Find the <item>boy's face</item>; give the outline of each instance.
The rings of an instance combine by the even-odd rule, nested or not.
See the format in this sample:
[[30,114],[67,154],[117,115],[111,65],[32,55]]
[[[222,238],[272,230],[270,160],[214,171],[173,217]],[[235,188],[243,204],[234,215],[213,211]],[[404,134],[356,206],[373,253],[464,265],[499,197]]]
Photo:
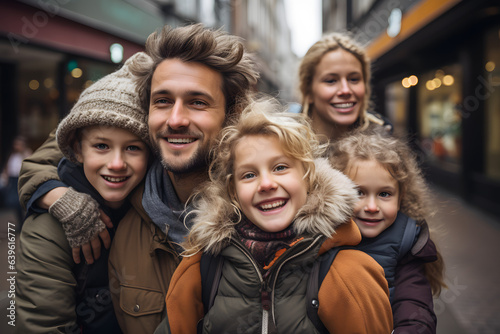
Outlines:
[[140,182],[146,174],[149,154],[149,150],[147,146],[140,138],[128,131],[120,128],[100,126],[93,126],[82,129],[81,145],[76,144],[75,150],[78,161],[83,164],[84,173],[86,177],[91,184],[100,194],[105,200],[107,205],[113,208],[119,208],[129,194]]
[[377,162],[372,160],[366,161],[357,161],[350,170],[348,175],[358,187],[358,191],[360,198],[355,207],[354,214],[354,220],[359,228],[363,237],[370,238],[376,237],[383,231],[394,223],[399,210],[400,196],[400,192],[398,183],[384,167]]
[[308,186],[303,177],[305,173],[302,163],[298,160],[285,155],[277,138],[273,136],[254,135],[242,138],[235,148],[234,176],[235,194],[243,214],[254,224],[264,231],[271,232],[278,232],[284,230],[291,224],[299,210],[306,202]]
[[222,74],[202,64],[193,62],[184,62],[178,59],[166,59],[158,65],[153,75],[151,85],[151,95],[148,121],[152,142],[161,159],[163,165],[169,172],[181,174],[200,171],[198,170],[207,168],[207,158],[213,142],[221,129],[225,118],[225,99],[222,89]]

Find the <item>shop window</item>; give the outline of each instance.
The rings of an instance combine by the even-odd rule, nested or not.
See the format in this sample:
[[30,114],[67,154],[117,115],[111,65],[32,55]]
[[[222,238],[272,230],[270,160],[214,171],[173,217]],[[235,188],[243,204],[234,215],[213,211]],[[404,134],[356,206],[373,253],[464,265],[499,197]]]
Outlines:
[[[74,104],[83,90],[101,77],[116,70],[119,65],[100,62],[77,57],[71,57],[66,54],[41,48],[25,45],[20,45],[15,48],[7,41],[0,41],[0,63],[13,68],[8,77],[2,79],[14,84],[16,94],[9,94],[4,91],[0,91],[0,99],[13,110],[1,109],[2,116],[7,113],[16,113],[16,117],[10,117],[11,124],[6,124],[2,122],[0,130],[4,132],[6,128],[15,129],[14,134],[26,137],[30,148],[34,150],[44,142],[51,131],[56,128],[61,116],[66,114]],[[5,117],[0,117],[0,119],[8,119]],[[60,110],[64,106],[65,110]],[[65,70],[61,71],[62,66]]]
[[408,89],[402,86],[401,82],[398,81],[387,85],[385,91],[385,107],[386,115],[390,120],[394,127],[394,134],[398,136],[403,137],[407,135],[407,120],[408,98]]
[[485,174],[489,177],[500,181],[500,131],[497,130],[500,129],[500,25],[495,28],[491,30],[487,33],[486,40],[486,48],[484,64],[484,84],[489,86],[485,88],[486,131],[485,136],[486,151],[485,158]]
[[462,134],[461,130],[462,114],[460,106],[462,98],[462,73],[461,66],[457,64],[445,66],[422,74],[418,79],[417,91],[418,93],[418,103],[417,107],[421,147],[426,154],[429,162],[436,165],[440,168],[453,172],[458,173],[460,168],[460,162],[462,154]]
[[67,110],[62,111],[63,116],[69,112],[78,99],[82,91],[104,76],[118,69],[119,65],[113,65],[94,61],[77,57],[66,58],[64,76],[64,81],[66,92],[66,104]]
[[0,46],[0,58],[3,62],[10,63],[14,69],[8,79],[14,86],[15,94],[9,94],[4,91],[0,92],[3,98],[14,110],[2,110],[2,113],[16,112],[16,117],[11,119],[12,124],[2,124],[2,128],[7,127],[14,130],[13,135],[24,135],[30,148],[35,149],[46,139],[49,132],[57,126],[59,120],[58,101],[60,92],[57,86],[57,71],[59,62],[63,59],[63,54],[25,45],[14,48],[10,43],[1,41]]

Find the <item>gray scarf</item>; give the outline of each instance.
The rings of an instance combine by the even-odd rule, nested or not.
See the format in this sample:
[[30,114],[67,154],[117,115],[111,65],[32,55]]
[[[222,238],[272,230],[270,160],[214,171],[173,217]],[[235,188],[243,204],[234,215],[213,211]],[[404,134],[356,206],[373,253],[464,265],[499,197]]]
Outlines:
[[188,219],[184,220],[187,213],[189,213],[193,208],[189,205],[186,207],[179,201],[168,174],[159,161],[156,160],[150,168],[146,177],[144,194],[143,195],[142,204],[145,210],[154,223],[159,227],[176,246],[178,252],[183,250],[179,245],[187,235],[193,223],[192,222],[193,215],[188,215]]

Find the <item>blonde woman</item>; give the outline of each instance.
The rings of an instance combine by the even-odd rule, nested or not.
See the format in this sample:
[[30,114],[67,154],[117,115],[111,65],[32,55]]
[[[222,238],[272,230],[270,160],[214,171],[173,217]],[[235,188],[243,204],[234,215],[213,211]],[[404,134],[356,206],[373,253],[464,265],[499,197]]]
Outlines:
[[366,129],[371,123],[383,126],[392,132],[392,125],[379,115],[368,111],[370,104],[370,62],[364,48],[348,35],[339,33],[332,33],[324,36],[309,49],[302,60],[299,69],[299,87],[302,98],[302,111],[311,118],[314,132],[324,140],[335,141],[351,130],[357,128]]

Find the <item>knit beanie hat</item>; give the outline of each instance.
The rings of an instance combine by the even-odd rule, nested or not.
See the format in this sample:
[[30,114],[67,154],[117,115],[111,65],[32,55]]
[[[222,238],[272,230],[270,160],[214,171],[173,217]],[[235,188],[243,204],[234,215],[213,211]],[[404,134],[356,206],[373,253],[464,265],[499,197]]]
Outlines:
[[83,91],[77,102],[66,117],[60,123],[56,132],[57,143],[63,154],[70,160],[78,163],[73,148],[76,138],[76,129],[96,125],[112,126],[127,130],[136,135],[149,145],[149,137],[146,111],[142,109],[134,75],[130,71],[130,65],[134,62],[152,62],[151,58],[143,52],[138,52],[127,60],[121,69],[102,78]]

